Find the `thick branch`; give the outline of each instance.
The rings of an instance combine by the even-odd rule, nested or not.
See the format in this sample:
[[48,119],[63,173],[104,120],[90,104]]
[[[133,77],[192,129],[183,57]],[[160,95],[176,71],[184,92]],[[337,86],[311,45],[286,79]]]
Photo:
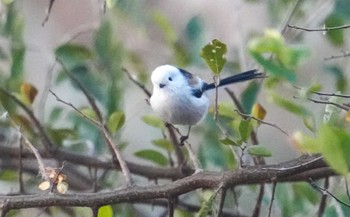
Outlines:
[[[49,194],[28,195],[24,196],[0,196],[0,204],[6,204],[6,209],[15,209],[35,207],[62,206],[81,206],[88,207],[129,202],[135,202],[153,199],[166,198],[171,198],[201,188],[217,188],[220,186],[227,188],[239,185],[256,184],[260,184],[284,181],[290,181],[287,177],[293,177],[293,175],[326,166],[322,159],[317,160],[313,157],[302,157],[279,165],[269,166],[254,166],[235,171],[217,172],[200,172],[176,181],[161,185],[148,186],[144,187],[136,186],[109,192],[65,195]],[[330,168],[325,176],[334,175],[334,173]],[[276,170],[277,167],[288,169]],[[311,173],[308,178],[313,178]],[[295,165],[301,165],[296,168]],[[296,180],[293,181],[302,181]]]

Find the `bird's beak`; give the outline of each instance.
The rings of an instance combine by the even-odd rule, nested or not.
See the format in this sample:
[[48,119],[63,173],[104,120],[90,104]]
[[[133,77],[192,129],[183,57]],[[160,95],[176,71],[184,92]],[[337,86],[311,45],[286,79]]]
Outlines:
[[162,88],[167,85],[160,83],[159,86],[161,88]]

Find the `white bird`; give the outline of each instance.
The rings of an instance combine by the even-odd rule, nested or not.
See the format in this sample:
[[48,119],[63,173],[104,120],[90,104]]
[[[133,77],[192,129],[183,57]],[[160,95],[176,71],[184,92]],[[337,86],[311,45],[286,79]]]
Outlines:
[[[208,84],[200,78],[184,70],[171,65],[163,65],[158,67],[152,72],[151,79],[153,86],[153,92],[150,101],[151,107],[160,118],[169,124],[182,125],[189,125],[187,136],[181,137],[181,143],[183,143],[188,137],[192,125],[196,124],[207,114],[209,105],[209,100],[206,94],[207,90],[215,89],[215,84],[213,83]],[[253,79],[264,77],[263,73],[258,73],[257,70],[252,70],[231,76],[221,80],[220,81],[218,86],[221,86]]]

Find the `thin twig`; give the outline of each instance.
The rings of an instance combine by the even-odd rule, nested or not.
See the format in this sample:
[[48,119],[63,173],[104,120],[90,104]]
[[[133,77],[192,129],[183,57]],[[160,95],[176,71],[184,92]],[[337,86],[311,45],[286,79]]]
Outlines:
[[272,193],[270,203],[268,215],[268,217],[270,217],[272,212],[272,207],[275,196],[275,192],[277,184],[277,182],[274,182],[272,186]]
[[49,5],[46,16],[43,22],[42,21],[42,26],[44,26],[48,20],[52,9],[53,3],[54,5],[55,0],[50,0]]
[[[311,93],[322,96],[327,96],[331,97],[333,96],[343,98],[350,98],[350,95],[339,94],[335,93],[328,93],[315,91],[311,91]],[[294,85],[295,88],[299,90],[303,89],[302,88]]]
[[282,35],[286,32],[288,25],[288,24],[292,18],[298,7],[300,2],[301,2],[300,0],[296,0],[292,2],[290,7],[289,8],[283,21],[280,26],[279,31],[280,31]]
[[55,95],[56,100],[70,107],[83,117],[85,118],[94,124],[99,128],[107,143],[109,148],[113,151],[112,152],[117,159],[121,168],[123,174],[125,178],[128,185],[132,185],[133,184],[130,173],[129,169],[123,157],[120,152],[119,148],[117,146],[113,141],[108,131],[105,126],[101,123],[89,117],[83,113],[71,103],[63,100],[57,96],[54,92],[50,90],[50,92],[54,97]]
[[174,212],[175,202],[174,198],[168,198],[168,215],[169,217],[173,217],[174,216]]
[[257,122],[271,126],[277,129],[283,133],[284,134],[288,136],[290,135],[287,132],[277,125],[273,123],[267,122],[257,118],[248,114],[241,113],[238,109],[235,109],[236,112],[240,115],[246,118],[256,120]]
[[24,193],[23,174],[23,160],[22,156],[23,144],[24,140],[23,142],[23,137],[20,137],[19,144],[19,165],[18,169],[19,187],[19,193]]
[[310,178],[309,182],[314,189],[318,191],[323,195],[324,194],[326,194],[330,196],[334,199],[339,203],[345,206],[350,208],[350,204],[347,203],[341,200],[336,196],[326,189],[319,186],[311,179]]
[[220,194],[219,203],[218,211],[216,216],[219,217],[221,217],[223,214],[223,210],[226,197],[227,189],[225,188],[221,188]]
[[30,119],[34,124],[34,125],[37,129],[40,135],[40,138],[43,144],[47,151],[51,153],[53,152],[55,147],[45,130],[43,126],[42,126],[40,122],[35,116],[31,109],[27,106],[20,100],[14,95],[8,91],[0,87],[0,92],[1,92],[14,101],[17,105],[23,109]]
[[129,71],[125,68],[122,68],[122,71],[124,71],[129,79],[141,89],[142,89],[144,93],[145,93],[148,98],[150,98],[152,94],[151,93],[145,86],[145,85],[141,83],[135,79],[133,77]]
[[333,55],[329,57],[324,58],[325,61],[334,60],[335,59],[349,57],[350,56],[350,52],[342,52],[342,54],[338,55]]
[[350,28],[350,24],[339,26],[332,27],[318,28],[306,28],[293,25],[290,24],[286,25],[290,28],[306,31],[310,32],[317,31],[323,31],[321,32],[327,31],[338,30],[343,29]]
[[336,103],[328,101],[323,101],[310,98],[307,99],[317,104],[320,104],[333,105],[343,110],[348,111],[350,108],[349,106],[343,105]]
[[[320,217],[322,217],[324,213],[326,207],[327,197],[329,195],[325,194],[322,194],[321,200],[320,202],[317,216]],[[324,183],[324,189],[328,189],[329,185],[329,177],[326,177]]]

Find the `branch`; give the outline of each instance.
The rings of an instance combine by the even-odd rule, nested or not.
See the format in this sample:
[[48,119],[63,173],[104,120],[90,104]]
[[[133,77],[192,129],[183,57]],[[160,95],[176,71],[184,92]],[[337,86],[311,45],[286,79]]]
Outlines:
[[[55,194],[43,194],[15,196],[0,196],[0,204],[6,204],[7,210],[14,209],[37,207],[62,206],[84,206],[86,207],[101,206],[109,204],[113,204],[133,202],[137,202],[154,199],[165,199],[175,197],[195,190],[201,188],[207,188],[216,189],[220,187],[227,188],[240,185],[259,184],[270,183],[284,181],[291,181],[287,178],[296,174],[324,166],[325,164],[321,159],[310,164],[304,164],[315,157],[302,157],[273,167],[289,167],[290,164],[302,164],[298,168],[287,170],[269,170],[269,166],[264,166],[264,171],[261,166],[253,166],[238,170],[234,172],[230,171],[222,172],[200,172],[176,181],[165,184],[142,187],[140,186],[133,186],[129,188],[125,188],[109,192],[67,194],[63,195]],[[334,172],[329,168],[329,173],[327,176]],[[314,178],[310,175],[309,177]]]
[[350,28],[350,25],[349,24],[347,25],[338,26],[334,27],[318,28],[313,28],[315,29],[309,28],[299,27],[297,26],[288,24],[287,26],[290,28],[306,31],[310,32],[317,31],[327,31],[338,30],[343,29]]

